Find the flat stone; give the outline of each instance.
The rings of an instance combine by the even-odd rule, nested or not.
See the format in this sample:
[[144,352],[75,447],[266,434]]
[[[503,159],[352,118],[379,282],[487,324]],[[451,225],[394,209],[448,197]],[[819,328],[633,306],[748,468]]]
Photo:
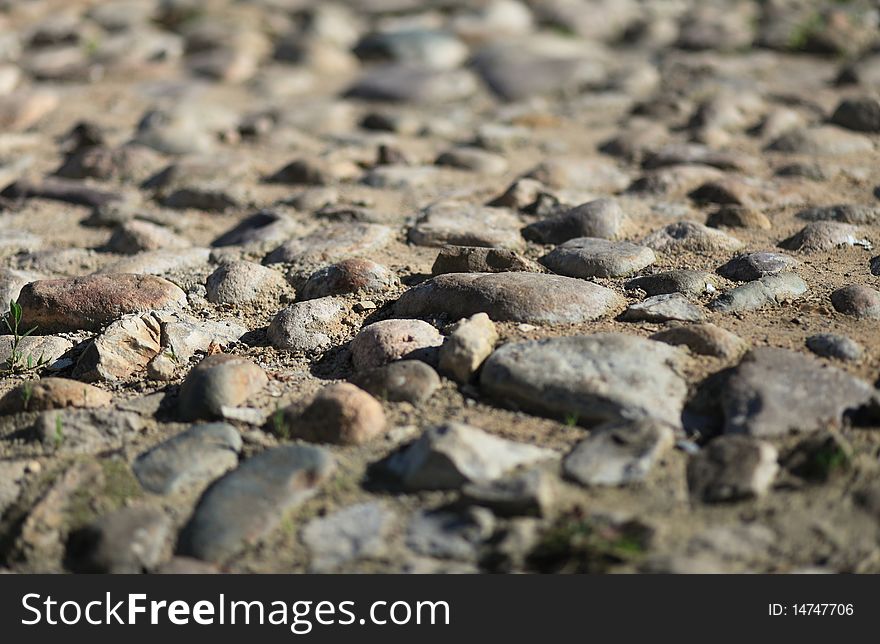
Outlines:
[[540,243],[559,244],[575,238],[591,238],[614,239],[618,238],[626,221],[626,217],[617,202],[612,199],[600,199],[582,204],[563,213],[528,225],[523,229],[522,234],[525,239]]
[[408,234],[409,241],[419,246],[434,246],[455,245],[485,247],[517,248],[523,245],[519,230],[522,221],[513,213],[505,209],[469,205],[462,202],[445,201],[433,205],[424,210]]
[[417,405],[429,399],[440,386],[440,379],[436,371],[429,365],[419,360],[400,360],[375,368],[359,372],[352,376],[351,382],[376,397],[393,402],[406,402]]
[[581,192],[607,194],[616,193],[626,188],[629,183],[629,177],[618,168],[617,164],[601,157],[587,158],[558,156],[547,159],[528,172],[524,177],[536,180],[553,189],[575,189]]
[[655,295],[629,306],[619,318],[624,321],[637,321],[660,322],[673,320],[698,322],[703,319],[702,311],[684,296],[678,293]]
[[349,259],[318,270],[310,275],[298,294],[300,300],[309,300],[329,296],[362,292],[370,294],[381,294],[393,288],[399,284],[397,276],[385,266],[367,259]]
[[155,316],[159,318],[162,331],[162,337],[163,349],[167,349],[173,360],[178,363],[185,363],[198,352],[206,352],[213,348],[224,348],[236,342],[247,332],[247,328],[236,322],[228,320],[203,320],[176,313],[162,313]]
[[839,222],[819,221],[810,223],[795,234],[779,243],[779,247],[790,250],[798,250],[809,253],[831,250],[843,246],[851,246],[858,245],[870,248],[870,243],[863,237],[861,232],[856,226]]
[[689,348],[693,353],[726,359],[736,358],[746,351],[747,345],[740,337],[711,323],[704,323],[670,328],[653,334],[650,339],[672,345],[683,345]]
[[870,152],[873,148],[873,143],[868,137],[831,125],[821,125],[805,128],[799,128],[786,132],[770,143],[767,149],[772,151],[809,156],[837,156]]
[[560,337],[527,342],[509,343],[496,350],[483,365],[480,381],[482,390],[488,395],[519,408],[555,418],[572,419],[581,424],[588,426],[611,421],[653,418],[677,427],[687,391],[686,383],[676,370],[681,356],[679,351],[665,344],[629,335],[608,333],[591,335]]
[[766,442],[745,436],[720,436],[712,441],[690,460],[687,471],[688,486],[692,496],[705,502],[729,502],[763,496],[770,490],[779,468],[777,461],[778,452],[775,447]]
[[810,356],[783,349],[763,347],[750,350],[736,368],[722,391],[721,402],[725,419],[724,433],[743,434],[761,437],[781,436],[793,432],[807,433],[841,425],[844,414],[867,404],[874,394],[873,388],[867,383],[841,370],[825,365]]
[[738,228],[756,230],[771,230],[772,224],[768,217],[758,210],[750,207],[738,205],[725,205],[708,215],[706,225],[715,228],[723,227],[732,228]]
[[82,353],[74,371],[74,376],[87,381],[124,381],[144,370],[149,362],[158,355],[161,349],[161,327],[158,319],[152,315],[134,315],[125,317],[110,324]]
[[678,293],[691,296],[700,296],[708,292],[714,292],[718,288],[719,280],[712,274],[704,271],[685,269],[680,269],[641,276],[628,280],[623,286],[628,290],[641,290],[650,296]]
[[329,479],[334,469],[333,459],[324,449],[310,446],[289,445],[270,449],[250,458],[217,481],[203,494],[192,516],[181,532],[177,547],[178,554],[208,561],[219,562],[234,554],[243,547],[256,542],[273,531],[283,519],[285,513],[314,495],[320,485]]
[[807,348],[818,356],[848,361],[855,361],[860,359],[864,352],[863,347],[857,342],[846,336],[829,333],[820,333],[808,337],[805,342]]
[[406,537],[406,544],[409,549],[420,555],[431,558],[435,561],[439,559],[474,562],[478,560],[483,544],[494,534],[495,522],[491,512],[483,508],[471,508],[463,512],[419,510],[415,513],[407,528]]
[[178,249],[191,247],[192,243],[166,227],[147,221],[136,219],[122,224],[116,228],[107,243],[106,247],[108,251],[123,254],[135,254],[142,251],[148,251],[164,249]]
[[799,266],[800,262],[787,255],[771,252],[756,252],[739,255],[728,261],[716,270],[718,274],[732,281],[753,281],[769,275],[775,275],[793,270]]
[[503,156],[475,147],[456,147],[440,154],[435,160],[435,164],[439,166],[445,166],[474,172],[485,175],[499,175],[505,173],[508,168],[508,163]]
[[283,214],[266,210],[262,210],[245,218],[235,226],[218,237],[210,245],[214,247],[241,246],[277,244],[291,237],[299,228],[294,220]]
[[451,329],[440,350],[439,357],[439,370],[461,384],[467,383],[476,372],[487,357],[491,354],[498,336],[495,326],[485,313],[478,313],[471,317],[457,322]]
[[141,275],[166,275],[177,272],[203,268],[210,260],[210,250],[206,248],[194,247],[174,250],[166,250],[144,251],[109,264],[101,268],[97,273],[108,274],[127,273]]
[[181,385],[178,398],[178,415],[184,420],[190,420],[219,418],[223,416],[222,407],[239,407],[268,383],[268,378],[262,368],[247,358],[225,354],[215,354],[205,358],[191,370]]
[[831,295],[831,303],[838,312],[859,318],[880,319],[880,291],[864,285],[850,285],[835,290]]
[[674,432],[669,426],[653,420],[642,420],[635,422],[603,425],[594,429],[588,438],[578,443],[563,461],[563,471],[567,477],[587,486],[601,485],[618,486],[643,481],[655,464],[674,443]]
[[93,454],[109,449],[118,449],[137,436],[144,426],[144,422],[138,414],[102,408],[84,409],[67,409],[43,411],[34,422],[33,431],[35,438],[48,450],[62,450],[66,454]]
[[557,476],[548,472],[545,468],[539,466],[523,470],[517,470],[492,481],[469,483],[462,488],[462,500],[466,503],[488,508],[495,514],[501,516],[544,516],[552,512],[559,495],[559,481]]
[[797,275],[793,273],[782,273],[775,275],[769,275],[746,283],[722,294],[709,305],[713,310],[727,313],[753,310],[769,304],[779,304],[796,299],[807,292],[808,288],[805,282]]
[[0,517],[4,514],[8,508],[16,502],[19,496],[22,486],[25,482],[27,471],[27,463],[24,461],[0,461]]
[[351,562],[366,559],[382,557],[387,554],[390,535],[396,519],[395,513],[381,502],[367,502],[346,507],[327,516],[314,519],[302,529],[302,540],[309,550],[311,555],[310,571],[318,573],[334,571]]
[[330,185],[342,180],[354,178],[358,173],[356,165],[345,162],[334,162],[318,158],[304,158],[294,160],[284,166],[266,179],[270,182],[291,185],[310,185],[319,186]]
[[283,411],[282,421],[283,429],[290,437],[308,441],[341,445],[360,445],[378,437],[386,431],[386,420],[381,404],[370,394],[354,385],[347,383],[336,383],[323,388],[303,410],[297,405],[290,406]]
[[91,385],[71,379],[48,377],[37,380],[24,382],[5,394],[0,400],[0,414],[18,413],[25,411],[41,411],[71,407],[78,408],[102,407],[110,404],[113,398],[111,394]]
[[485,312],[492,320],[548,324],[576,323],[600,318],[623,304],[623,298],[612,290],[586,281],[562,276],[533,273],[511,272],[507,273],[452,273],[438,276],[407,291],[398,300],[394,310],[398,315],[418,317],[444,314],[455,320],[480,312]]
[[358,256],[367,256],[383,247],[392,240],[393,233],[392,229],[380,224],[360,223],[327,224],[318,230],[305,236],[287,241],[268,254],[263,260],[263,264],[284,263],[331,263]]
[[472,95],[477,89],[477,82],[473,75],[464,70],[435,70],[421,66],[405,64],[390,64],[371,68],[360,77],[345,93],[346,97],[364,100],[422,104],[434,104],[460,100]]
[[157,310],[182,308],[187,305],[186,295],[181,289],[169,281],[155,276],[124,274],[107,274],[73,278],[35,281],[23,287],[19,299],[23,312],[23,328],[38,327],[36,333],[43,334],[68,331],[84,330],[95,331],[127,314],[142,313]]
[[364,327],[351,342],[352,361],[356,371],[375,368],[396,360],[405,359],[418,359],[431,363],[436,361],[437,350],[443,342],[443,337],[433,326],[420,320],[391,319],[379,321]]
[[196,424],[195,425],[139,455],[132,465],[134,474],[145,489],[156,494],[173,494],[196,485],[209,483],[235,467],[238,462],[238,454],[242,448],[242,440],[236,428],[226,423]]
[[272,345],[276,348],[302,352],[313,352],[328,349],[333,343],[333,338],[337,335],[340,323],[347,310],[343,302],[337,298],[324,297],[296,303],[280,311],[273,319],[268,328],[267,336]]
[[862,132],[880,132],[880,100],[871,96],[862,96],[842,100],[831,115],[829,122],[851,130]]
[[470,246],[447,246],[441,249],[431,269],[432,275],[437,275],[449,273],[489,273],[512,272],[545,272],[544,267],[526,258],[513,250]]
[[386,468],[407,490],[428,490],[459,489],[467,483],[488,482],[497,479],[515,468],[554,458],[555,454],[549,450],[496,437],[472,426],[453,422],[428,429],[415,441],[390,457],[386,463]]
[[880,207],[868,205],[850,204],[838,204],[829,206],[807,208],[796,213],[797,218],[808,221],[833,221],[856,225],[875,224],[880,220]]
[[565,242],[549,253],[540,258],[541,263],[556,273],[570,277],[586,278],[597,277],[618,277],[632,274],[653,263],[656,258],[653,251],[647,247],[621,241],[616,242],[595,238],[576,238]]
[[683,221],[670,224],[652,233],[645,238],[642,243],[656,251],[669,252],[696,251],[734,251],[742,247],[742,242],[735,238],[721,231],[690,221]]
[[74,532],[69,537],[65,559],[68,566],[76,573],[138,574],[155,568],[160,562],[172,534],[172,520],[160,509],[138,504],[118,510],[102,517],[92,524]]
[[285,279],[279,272],[256,263],[244,261],[233,261],[221,265],[208,277],[205,284],[208,301],[217,304],[243,304],[269,297],[278,296],[287,286]]

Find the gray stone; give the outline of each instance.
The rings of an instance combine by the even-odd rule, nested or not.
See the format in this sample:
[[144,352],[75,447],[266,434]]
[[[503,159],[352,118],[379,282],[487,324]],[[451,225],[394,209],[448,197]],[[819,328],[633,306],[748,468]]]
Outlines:
[[561,337],[507,344],[496,350],[483,365],[480,382],[483,391],[494,398],[527,410],[552,417],[570,419],[587,426],[609,421],[651,418],[666,422],[673,426],[680,426],[680,415],[687,393],[687,384],[676,370],[682,353],[668,345],[629,335],[607,333],[594,335]]
[[834,156],[865,153],[873,150],[873,143],[868,137],[848,131],[832,125],[822,125],[805,128],[800,128],[788,131],[770,143],[767,149],[772,151],[809,156]]
[[477,90],[477,80],[469,72],[462,70],[435,70],[421,66],[401,64],[391,64],[371,68],[360,77],[346,92],[346,97],[365,100],[423,104],[434,104],[465,99]]
[[159,564],[172,535],[172,520],[162,510],[139,504],[118,510],[102,517],[92,524],[71,534],[67,544],[66,563],[74,572],[87,573],[136,574],[151,570]]
[[774,275],[770,275],[744,284],[726,292],[714,300],[710,306],[713,310],[728,313],[753,310],[769,304],[778,304],[796,299],[807,292],[808,288],[805,282],[797,275],[793,273],[781,273]]
[[43,412],[37,418],[33,427],[33,432],[37,440],[47,449],[61,450],[65,453],[93,454],[109,449],[117,449],[132,440],[144,428],[144,422],[138,414],[127,412],[99,408],[95,409],[62,409]]
[[562,244],[546,255],[540,258],[540,262],[556,273],[570,277],[586,278],[595,277],[618,277],[632,274],[653,263],[656,259],[654,253],[650,248],[626,242],[617,242],[594,238],[575,238]]
[[340,323],[347,310],[343,302],[331,296],[296,303],[280,311],[273,319],[268,328],[267,336],[272,345],[276,348],[302,352],[310,352],[326,350],[333,344],[333,338],[337,336]]
[[659,332],[649,337],[653,340],[672,345],[685,345],[694,353],[727,359],[738,357],[746,350],[747,345],[740,337],[711,323],[704,323],[670,328]]
[[863,347],[857,342],[846,336],[830,333],[820,333],[808,337],[805,342],[808,349],[817,355],[828,358],[838,359],[846,361],[855,361],[860,359],[864,352]]
[[665,424],[652,420],[603,425],[593,430],[588,438],[580,442],[563,461],[563,471],[567,477],[587,486],[599,485],[618,486],[643,481],[655,464],[673,444],[674,437],[673,430]]
[[349,506],[328,516],[314,519],[303,528],[302,540],[309,549],[311,556],[310,570],[314,572],[331,572],[348,563],[363,559],[380,558],[388,553],[388,540],[396,518],[395,513],[380,502],[368,502]]
[[864,96],[845,99],[839,103],[829,120],[834,124],[853,130],[863,132],[880,132],[880,100],[872,96]]
[[435,161],[435,165],[446,166],[487,175],[499,175],[505,173],[508,167],[507,160],[503,156],[475,147],[457,147],[440,154]]
[[630,305],[619,318],[624,321],[636,321],[663,322],[672,320],[697,322],[703,319],[702,311],[684,296],[678,293],[651,296],[640,302]]
[[[27,365],[29,358],[32,364],[44,363],[51,369],[64,367],[60,358],[73,347],[74,343],[70,340],[57,336],[38,336],[32,335],[21,339],[18,345],[17,350],[20,365]],[[8,336],[0,336],[0,363],[9,364],[9,360],[12,359],[13,337]]]
[[107,243],[107,251],[131,255],[143,251],[148,251],[164,249],[178,249],[190,247],[191,243],[166,227],[147,221],[136,219],[125,223],[116,228]]
[[505,209],[469,205],[462,202],[444,201],[426,208],[408,234],[409,241],[420,246],[433,246],[456,245],[484,247],[517,248],[523,245],[519,230],[521,223],[516,215]]
[[413,28],[369,33],[359,40],[352,51],[361,59],[367,61],[389,61],[422,65],[435,69],[451,69],[459,66],[468,56],[467,46],[452,34],[437,30]]
[[358,372],[351,379],[352,383],[379,398],[394,402],[406,402],[417,405],[427,400],[440,386],[440,379],[436,371],[429,365],[419,360],[399,360],[376,368]]
[[174,361],[179,364],[184,364],[199,351],[207,352],[212,348],[224,348],[237,341],[247,332],[247,328],[233,321],[225,320],[203,320],[176,313],[157,314],[161,324],[163,348],[167,350]]
[[194,247],[185,249],[144,251],[120,260],[108,264],[100,269],[97,273],[129,273],[141,275],[166,275],[176,272],[203,268],[208,262],[210,258],[210,250],[206,248]]
[[158,319],[152,315],[134,315],[124,317],[109,325],[82,353],[74,371],[74,376],[87,381],[124,381],[144,370],[148,363],[161,351],[161,327]]
[[880,291],[864,285],[849,285],[833,291],[831,295],[831,303],[838,312],[859,318],[880,319]]
[[308,446],[291,445],[270,449],[250,458],[217,481],[203,494],[191,518],[182,531],[178,542],[177,553],[208,561],[219,562],[234,554],[246,545],[253,544],[273,531],[280,523],[286,512],[314,495],[320,485],[329,479],[334,469],[333,459],[324,449]]
[[642,243],[656,251],[669,252],[696,251],[730,251],[737,250],[743,246],[741,241],[721,231],[690,221],[683,221],[670,224],[652,233],[645,238]]
[[880,207],[855,204],[838,204],[829,206],[808,208],[800,211],[795,215],[800,219],[810,221],[833,221],[857,225],[874,224],[880,221]]
[[236,466],[238,462],[238,454],[242,448],[242,440],[236,428],[226,423],[212,423],[195,425],[138,456],[132,466],[133,472],[145,489],[156,494],[173,494],[192,486],[211,482]]
[[600,199],[582,204],[563,213],[531,224],[523,229],[522,234],[527,240],[542,243],[559,244],[575,238],[591,238],[614,239],[618,238],[626,221],[626,217],[617,202],[612,199]]
[[708,292],[714,292],[717,288],[719,281],[713,274],[704,271],[685,269],[680,269],[641,276],[628,280],[624,285],[627,290],[633,290],[640,289],[650,296],[678,293],[691,296],[700,296]]
[[716,272],[720,275],[733,281],[753,281],[769,275],[776,275],[780,273],[794,270],[801,263],[790,256],[778,253],[768,252],[757,252],[738,255],[718,268]]
[[225,354],[215,354],[205,358],[191,370],[181,385],[178,397],[178,415],[184,420],[209,419],[223,417],[223,407],[239,407],[268,383],[268,378],[263,369],[247,358]]
[[27,463],[24,461],[0,461],[0,516],[3,516],[7,508],[13,505],[17,500],[27,472]]
[[415,441],[390,457],[385,464],[387,469],[406,490],[430,490],[459,489],[467,483],[488,482],[499,478],[515,468],[554,458],[554,453],[549,450],[496,437],[477,428],[459,423],[450,422],[428,429]]
[[846,413],[867,404],[875,393],[869,384],[838,369],[825,365],[810,356],[778,348],[764,347],[750,351],[731,374],[720,396],[725,420],[724,433],[745,434],[761,437],[781,436],[793,432],[809,433],[833,426],[840,426]]
[[263,264],[284,263],[296,264],[301,263],[331,263],[358,256],[367,256],[383,247],[392,240],[393,232],[389,227],[379,224],[363,223],[328,224],[308,235],[285,242],[266,256],[263,260]]
[[406,538],[406,545],[415,552],[422,555],[442,559],[450,559],[464,561],[473,561],[478,560],[482,544],[492,535],[496,523],[490,511],[480,508],[473,508],[462,514],[445,511],[428,512],[423,510],[415,513],[408,527]]
[[366,259],[349,259],[318,270],[311,274],[298,293],[299,300],[307,300],[336,295],[361,292],[372,294],[380,294],[388,291],[400,284],[397,276],[385,266]]
[[779,243],[779,247],[790,250],[799,250],[807,253],[832,250],[838,247],[859,245],[870,249],[871,244],[861,235],[861,231],[855,226],[844,223],[825,221],[811,222],[795,234]]
[[217,304],[243,304],[255,301],[265,297],[278,296],[287,286],[283,276],[274,270],[252,262],[240,261],[233,261],[220,266],[208,277],[205,283],[208,301]]
[[562,276],[520,272],[503,273],[452,273],[438,276],[407,291],[399,299],[395,307],[396,315],[417,317],[433,315],[446,315],[455,320],[480,312],[485,312],[492,320],[550,324],[576,323],[599,318],[623,304],[623,298],[612,290],[581,280]]
[[692,496],[705,502],[728,502],[762,496],[768,492],[778,472],[777,451],[771,444],[745,436],[721,436],[712,441],[689,461],[687,473],[688,485]]
[[436,363],[437,351],[444,341],[441,335],[432,325],[420,320],[411,320],[394,319],[379,321],[364,327],[352,341],[350,346],[353,364],[356,371],[376,368],[393,361],[406,358],[423,360],[430,363]]
[[558,498],[559,478],[542,467],[535,467],[530,469],[515,471],[492,481],[469,483],[462,488],[462,500],[470,504],[488,508],[498,516],[545,516],[553,510]]
[[447,246],[441,249],[432,267],[432,275],[437,275],[449,273],[487,273],[510,272],[547,272],[544,267],[511,250],[469,246]]

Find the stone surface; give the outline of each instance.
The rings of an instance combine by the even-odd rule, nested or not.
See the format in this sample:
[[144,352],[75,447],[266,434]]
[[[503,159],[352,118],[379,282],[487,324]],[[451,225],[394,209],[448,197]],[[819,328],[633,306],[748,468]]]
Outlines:
[[148,312],[153,310],[178,309],[187,306],[186,295],[178,286],[162,278],[145,275],[119,274],[107,274],[75,278],[35,281],[23,287],[18,300],[24,310],[23,321],[25,328],[37,325],[37,333],[44,334],[65,331],[86,330],[95,331],[127,314]]
[[431,269],[432,275],[455,273],[537,272],[545,272],[544,268],[540,265],[511,250],[469,246],[447,246],[441,249]]
[[587,486],[600,485],[616,486],[639,482],[645,479],[654,465],[673,444],[673,430],[666,425],[650,419],[634,422],[602,425],[594,429],[588,438],[578,443],[563,461],[563,471],[567,477]]
[[679,427],[687,386],[676,370],[680,355],[678,351],[667,345],[624,334],[596,334],[583,336],[573,336],[507,344],[496,350],[484,364],[480,380],[483,392],[502,402],[550,417],[572,419],[577,423],[589,426],[609,421],[651,418]]
[[117,449],[136,438],[144,426],[144,420],[138,415],[133,413],[102,408],[93,409],[61,409],[42,412],[33,423],[33,437],[47,450],[63,451],[69,454],[93,454],[110,449]]
[[807,208],[798,212],[796,216],[800,219],[808,221],[833,221],[857,225],[872,224],[880,222],[880,207],[855,204],[839,204],[828,206]]
[[256,301],[262,298],[276,296],[286,288],[286,282],[281,274],[273,269],[252,262],[240,261],[233,261],[219,266],[207,279],[205,284],[208,301],[217,304],[241,304]]
[[615,239],[620,235],[626,222],[626,217],[617,202],[611,199],[600,199],[582,204],[563,213],[526,226],[521,233],[527,240],[540,243],[559,244],[572,239],[588,237],[592,238]]
[[873,395],[873,388],[867,383],[836,368],[824,365],[809,356],[778,348],[764,347],[751,350],[735,369],[723,390],[721,400],[725,422],[724,433],[743,434],[760,437],[782,436],[791,433],[809,433],[841,424],[845,414],[867,404]]
[[736,358],[746,351],[747,345],[739,336],[711,323],[704,323],[675,327],[664,330],[652,335],[650,339],[672,345],[687,346],[693,353],[727,359]]
[[23,383],[5,394],[0,400],[0,413],[5,414],[27,411],[41,411],[71,407],[80,408],[102,407],[112,403],[112,395],[92,385],[65,378],[48,377]]
[[870,287],[862,285],[850,285],[835,290],[831,295],[831,303],[836,311],[859,318],[880,319],[880,292]]
[[381,294],[395,287],[399,282],[395,274],[384,266],[366,259],[349,259],[321,269],[311,274],[298,294],[298,299],[305,300],[344,294],[363,292],[369,294]]
[[619,319],[626,321],[636,321],[663,322],[672,320],[697,322],[703,319],[702,310],[690,302],[682,295],[678,293],[651,296],[640,302],[630,305]]
[[713,310],[727,313],[753,310],[769,304],[779,304],[797,299],[809,290],[806,284],[798,275],[792,273],[781,273],[773,275],[769,275],[746,283],[724,293],[714,300],[710,306]]
[[186,248],[192,245],[189,241],[167,228],[147,221],[133,220],[123,224],[116,228],[107,243],[107,250],[123,254],[135,254],[142,251],[148,251],[164,249],[175,249]]
[[368,502],[349,506],[328,516],[314,519],[302,529],[302,539],[311,553],[311,571],[316,572],[331,572],[352,561],[373,558],[381,558],[389,552],[388,540],[395,521],[395,513],[380,502]]
[[270,449],[246,460],[237,468],[217,481],[203,494],[192,516],[181,532],[176,553],[208,561],[219,562],[234,554],[244,546],[256,542],[267,535],[278,526],[286,512],[314,495],[320,485],[329,479],[334,469],[333,459],[325,450],[316,447],[292,445]]
[[360,445],[380,436],[386,431],[386,420],[381,404],[367,392],[347,382],[329,385],[320,391],[304,409],[294,406],[284,409],[282,421],[283,432],[291,437],[308,441],[341,445]]
[[683,221],[668,225],[647,236],[642,243],[656,251],[673,253],[684,251],[730,251],[737,250],[743,246],[741,241],[721,231],[690,221]]
[[506,209],[470,206],[462,202],[444,201],[433,205],[424,210],[408,233],[408,238],[411,243],[421,246],[434,246],[455,245],[515,249],[522,245],[519,229],[521,224],[519,218]]
[[712,441],[689,461],[687,473],[688,485],[692,497],[707,502],[731,502],[767,494],[779,469],[777,462],[778,451],[771,444],[745,436],[721,436]]
[[860,359],[864,352],[863,347],[857,342],[846,336],[829,333],[820,333],[809,336],[805,342],[808,349],[819,356],[847,361],[855,361]]
[[451,422],[427,430],[415,441],[390,457],[386,464],[387,470],[408,490],[430,490],[459,489],[467,483],[491,481],[518,467],[554,458],[552,451],[499,438],[472,426]]
[[628,280],[624,285],[627,290],[641,290],[650,296],[678,293],[690,296],[698,296],[716,291],[720,281],[712,274],[704,271],[685,269],[680,269],[641,276]]
[[222,423],[195,425],[138,456],[132,466],[133,472],[146,490],[156,494],[173,494],[193,486],[210,482],[237,466],[238,454],[242,448],[242,441],[238,432],[232,425]]
[[443,338],[437,330],[428,323],[418,320],[410,320],[395,319],[377,322],[363,328],[351,342],[352,362],[356,371],[375,368],[396,360],[405,359],[419,359],[430,363],[436,361],[437,350],[443,342]]
[[419,360],[398,360],[382,366],[356,373],[351,379],[352,383],[376,397],[393,402],[406,402],[417,405],[427,400],[440,386],[440,379],[436,371],[429,365]]
[[152,315],[139,316],[135,315],[125,317],[110,324],[98,338],[82,353],[74,371],[75,377],[88,381],[123,381],[144,370],[149,362],[161,352],[161,328],[159,320]]
[[440,372],[463,384],[469,381],[492,351],[498,336],[495,326],[485,313],[479,313],[455,324],[450,331],[440,350],[439,357],[439,368]]
[[626,242],[615,242],[602,239],[585,237],[568,240],[540,259],[541,263],[554,272],[565,276],[582,278],[601,277],[619,277],[629,275],[640,270],[653,263],[656,258],[653,251],[649,248]]
[[462,489],[462,498],[467,503],[491,509],[494,514],[501,516],[517,516],[546,515],[552,512],[559,498],[559,484],[558,477],[539,466],[523,470],[518,470],[488,482],[467,483]]
[[756,252],[736,256],[716,270],[718,274],[733,281],[750,281],[757,280],[768,275],[774,275],[796,269],[800,263],[795,259],[785,254],[770,252]]
[[470,316],[483,311],[494,321],[507,321],[549,324],[573,323],[599,318],[623,304],[623,298],[610,289],[569,277],[519,272],[505,273],[452,273],[438,276],[404,293],[395,305],[395,312],[402,316],[446,315],[454,319]]
[[272,345],[276,348],[302,352],[309,352],[325,350],[331,346],[333,334],[331,328],[339,325],[347,309],[339,299],[331,297],[326,297],[302,302],[298,302],[280,311],[273,319],[268,328],[267,336]]
[[181,385],[178,397],[178,413],[183,420],[209,419],[223,417],[223,407],[239,407],[268,383],[268,378],[262,368],[247,358],[225,354],[215,354],[205,358],[191,370]]
[[832,250],[839,247],[859,245],[870,248],[870,244],[862,235],[860,230],[853,225],[837,222],[819,221],[808,224],[798,232],[780,242],[779,247],[790,250],[797,250],[808,253]]
[[339,261],[357,256],[367,256],[383,247],[391,240],[392,230],[388,227],[380,224],[364,223],[353,223],[351,224],[331,224],[307,235],[283,243],[264,258],[263,264],[286,263],[293,264],[315,262],[327,263]]

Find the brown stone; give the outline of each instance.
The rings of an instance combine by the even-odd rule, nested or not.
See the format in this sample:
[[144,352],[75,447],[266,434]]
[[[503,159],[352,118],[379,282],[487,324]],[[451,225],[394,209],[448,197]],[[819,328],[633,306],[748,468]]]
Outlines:
[[372,396],[354,385],[346,383],[327,385],[300,414],[289,408],[285,413],[285,424],[291,437],[303,439],[308,441],[344,445],[357,445],[362,444],[382,434],[386,427],[385,416],[381,404]]
[[111,394],[89,384],[70,379],[50,377],[23,383],[0,398],[0,413],[5,414],[27,411],[41,411],[71,407],[83,408],[98,407],[109,405],[113,399]]

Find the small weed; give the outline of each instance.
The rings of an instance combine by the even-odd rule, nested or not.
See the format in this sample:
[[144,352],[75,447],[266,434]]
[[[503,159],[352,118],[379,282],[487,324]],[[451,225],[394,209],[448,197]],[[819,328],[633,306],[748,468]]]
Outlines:
[[54,441],[56,449],[60,447],[64,440],[62,417],[59,413],[55,418],[55,434]]
[[22,341],[36,331],[37,325],[23,332],[21,332],[21,323],[23,312],[21,305],[13,299],[9,303],[9,309],[3,321],[12,337],[12,344],[10,354],[5,363],[5,372],[12,374],[16,374],[34,370],[44,366],[47,362],[42,354],[36,362],[31,354],[24,356],[21,346]]
[[287,440],[290,438],[290,430],[284,420],[284,413],[283,409],[276,410],[272,416],[272,423],[275,435],[280,438]]
[[565,416],[564,422],[566,426],[571,427],[577,427],[579,420],[579,415],[575,413],[571,413]]

